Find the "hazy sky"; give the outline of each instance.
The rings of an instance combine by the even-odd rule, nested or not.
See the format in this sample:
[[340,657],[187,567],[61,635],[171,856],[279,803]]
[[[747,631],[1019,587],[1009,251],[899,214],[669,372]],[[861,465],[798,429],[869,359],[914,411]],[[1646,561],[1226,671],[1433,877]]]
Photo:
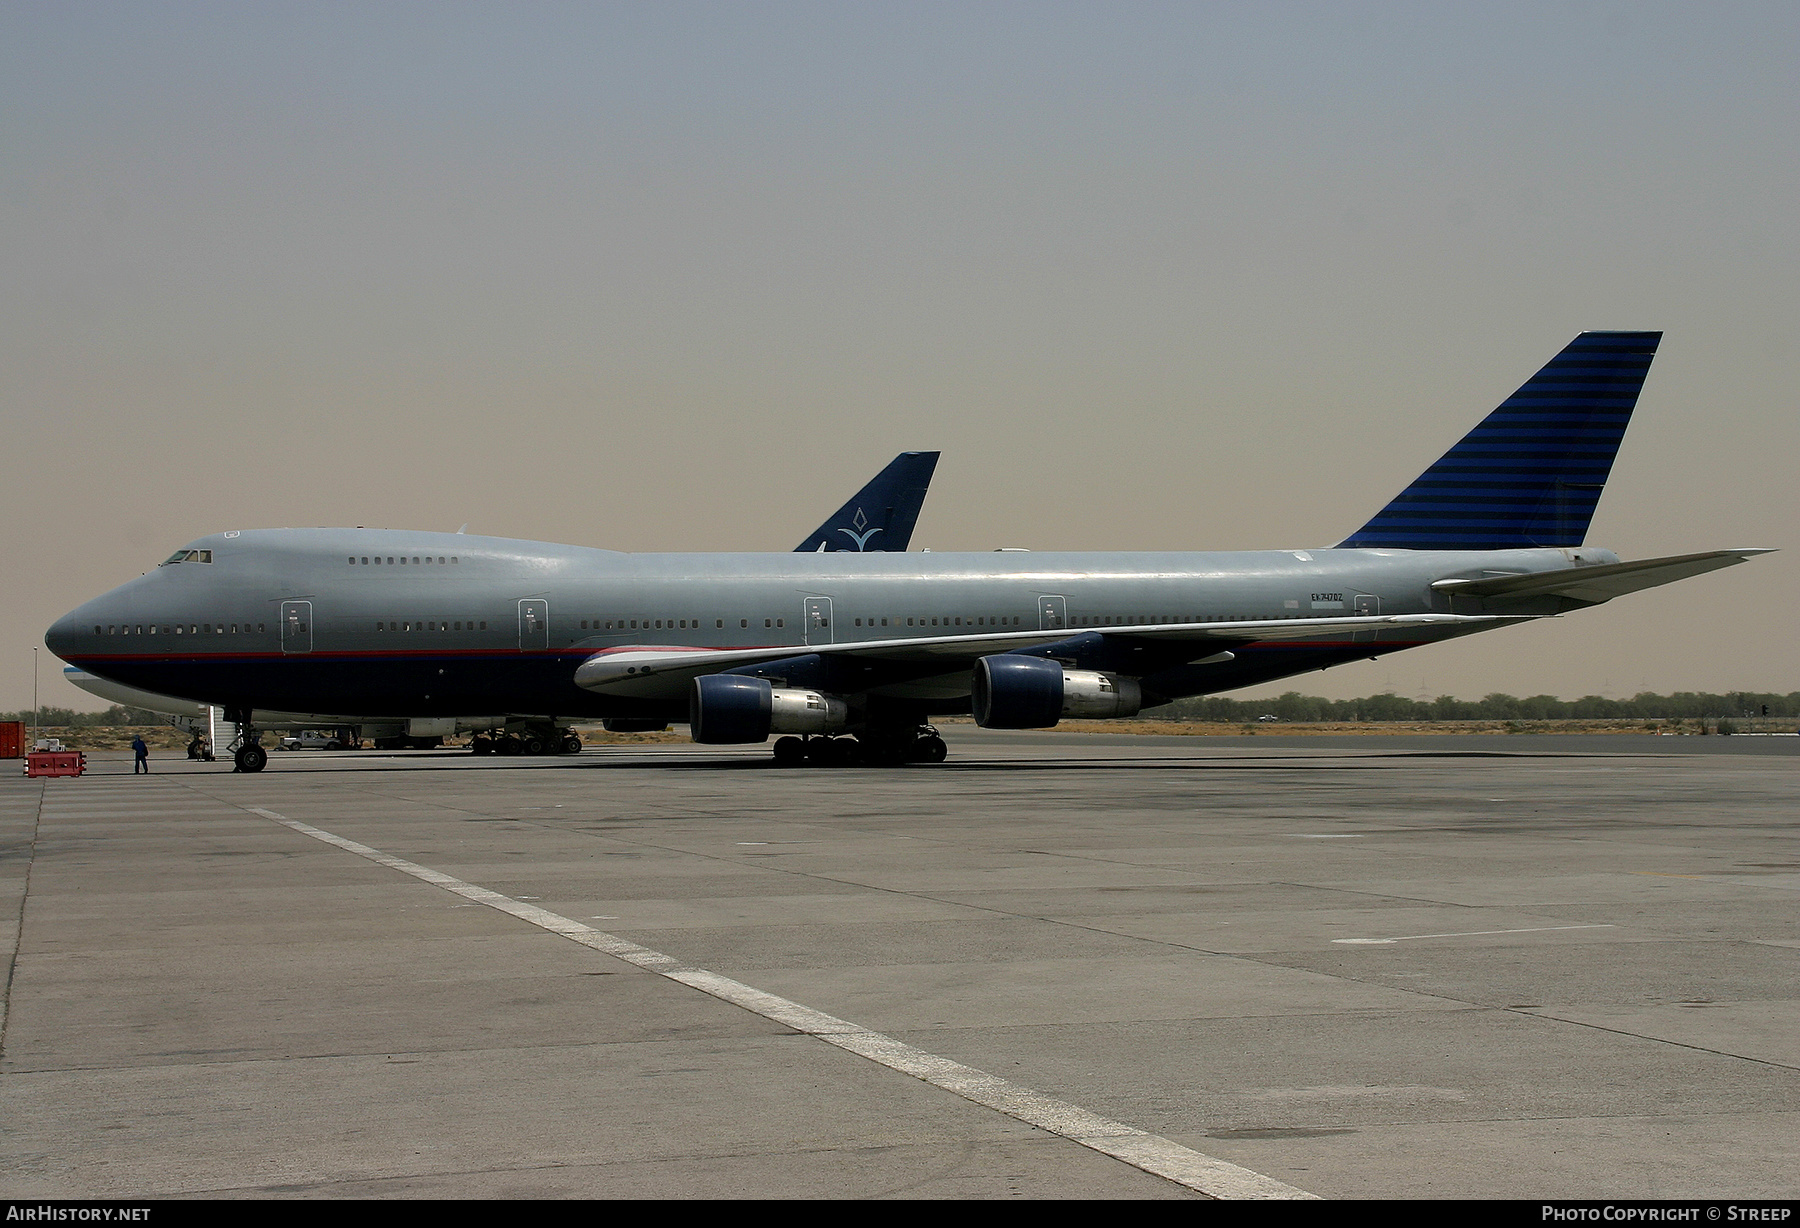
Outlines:
[[[30,704],[31,647],[54,618],[205,533],[233,527],[358,524],[455,530],[640,550],[787,549],[898,450],[944,450],[914,544],[944,550],[998,547],[1216,549],[1329,545],[1354,529],[1582,328],[1664,329],[1666,336],[1589,538],[1630,558],[1751,544],[1785,553],[1572,616],[1282,683],[1329,695],[1800,689],[1796,521],[1800,7],[1791,3],[1387,4],[93,4],[7,2],[0,11],[0,498],[14,563],[0,594],[0,709]],[[99,707],[44,652],[44,703]]]

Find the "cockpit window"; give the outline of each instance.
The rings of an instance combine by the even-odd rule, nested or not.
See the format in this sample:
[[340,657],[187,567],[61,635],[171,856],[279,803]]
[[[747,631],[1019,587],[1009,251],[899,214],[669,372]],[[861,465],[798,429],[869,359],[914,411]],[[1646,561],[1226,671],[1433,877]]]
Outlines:
[[163,566],[187,562],[206,563],[210,564],[212,560],[212,550],[184,549],[177,552],[164,562]]

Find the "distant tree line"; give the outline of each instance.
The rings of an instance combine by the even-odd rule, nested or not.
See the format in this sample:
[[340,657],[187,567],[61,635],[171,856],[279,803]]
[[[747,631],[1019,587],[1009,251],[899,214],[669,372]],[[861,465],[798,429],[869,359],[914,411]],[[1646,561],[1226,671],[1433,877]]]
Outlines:
[[[82,712],[66,708],[46,707],[39,709],[35,723],[41,726],[67,727],[120,726],[155,726],[169,723],[169,716],[140,708],[121,705],[114,705],[101,712]],[[14,712],[0,713],[0,720],[13,720],[33,724],[33,715],[30,709]]]
[[[1495,692],[1475,701],[1442,696],[1429,700],[1414,700],[1387,693],[1347,700],[1332,700],[1291,691],[1272,699],[1250,700],[1219,696],[1190,697],[1142,712],[1141,719],[1222,722],[1252,722],[1267,714],[1291,722],[1611,719],[1616,720],[1689,720],[1770,716],[1786,718],[1800,716],[1800,693],[1731,692],[1722,694],[1685,692],[1663,695],[1645,692],[1624,700],[1591,695],[1570,701],[1545,694],[1522,698]],[[117,705],[100,712],[83,712],[50,706],[39,710],[37,725],[63,727],[116,726],[155,726],[169,723],[169,717],[141,708]],[[30,710],[0,714],[0,720],[33,721]]]
[[1615,720],[1689,720],[1727,718],[1800,716],[1800,691],[1788,694],[1737,692],[1720,694],[1687,692],[1662,695],[1647,692],[1622,700],[1590,695],[1569,701],[1545,694],[1522,698],[1498,692],[1477,700],[1463,700],[1448,696],[1416,701],[1389,692],[1356,699],[1334,700],[1288,692],[1274,699],[1248,700],[1219,696],[1190,697],[1142,713],[1144,719],[1232,722],[1253,721],[1265,715],[1298,722],[1606,719]]

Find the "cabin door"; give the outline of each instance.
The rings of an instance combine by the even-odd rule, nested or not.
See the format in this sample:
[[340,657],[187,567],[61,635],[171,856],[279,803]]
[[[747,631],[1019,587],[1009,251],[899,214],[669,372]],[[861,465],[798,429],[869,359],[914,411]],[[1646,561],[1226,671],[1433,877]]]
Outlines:
[[1041,630],[1060,630],[1066,628],[1067,624],[1065,597],[1057,595],[1039,596],[1038,603]]
[[828,645],[834,642],[834,634],[831,627],[832,603],[831,598],[806,598],[803,604],[802,624],[805,643],[812,646]]
[[518,630],[520,651],[542,651],[548,649],[548,601],[541,599],[526,599],[518,602]]
[[280,611],[281,645],[284,654],[302,654],[312,652],[312,603],[308,601],[290,601],[282,603]]

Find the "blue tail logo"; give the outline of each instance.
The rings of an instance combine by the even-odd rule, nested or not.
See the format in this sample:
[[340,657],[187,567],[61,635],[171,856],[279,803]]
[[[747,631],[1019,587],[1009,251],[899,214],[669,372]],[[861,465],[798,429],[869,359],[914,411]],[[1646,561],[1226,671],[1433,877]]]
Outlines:
[[1581,546],[1661,337],[1661,332],[1589,332],[1580,335],[1364,526],[1339,545],[1344,548],[1476,550]]

